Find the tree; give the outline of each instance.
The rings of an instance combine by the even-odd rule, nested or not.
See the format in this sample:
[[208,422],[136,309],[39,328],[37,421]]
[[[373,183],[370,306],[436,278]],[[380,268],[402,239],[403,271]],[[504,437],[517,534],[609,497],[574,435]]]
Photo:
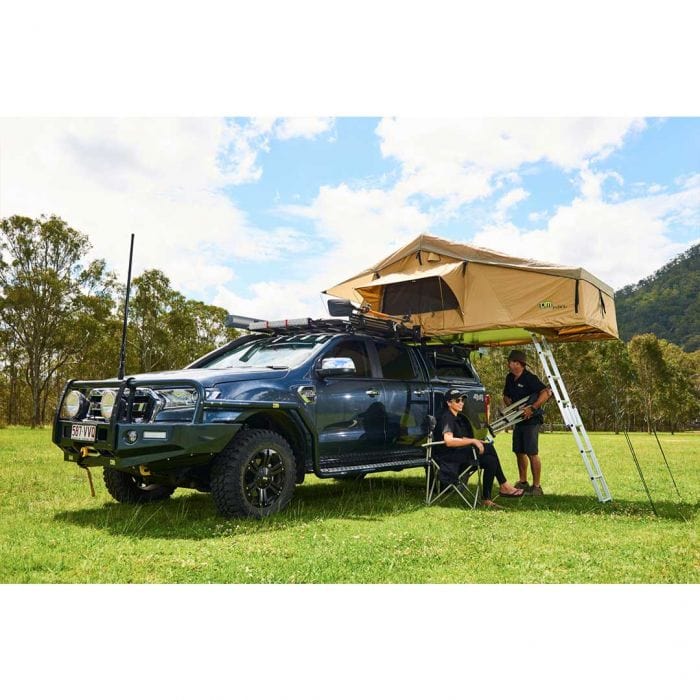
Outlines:
[[649,432],[662,420],[661,407],[664,401],[669,401],[673,400],[668,392],[669,380],[669,375],[659,340],[655,335],[649,333],[635,336],[628,343],[629,354],[634,366],[637,380],[634,385],[632,393],[637,399],[639,405],[642,409],[645,423]]
[[237,331],[226,328],[224,324],[227,312],[222,308],[187,299],[181,294],[171,288],[169,278],[160,269],[147,270],[133,281],[134,291],[129,316],[128,345],[131,351],[127,357],[127,367],[129,374],[135,366],[137,372],[158,371],[183,367],[195,359],[238,335]]
[[698,414],[698,393],[694,384],[692,376],[692,370],[698,366],[690,363],[690,356],[676,345],[662,339],[659,344],[666,369],[665,375],[667,380],[666,392],[666,399],[661,401],[659,408],[659,414],[672,433],[694,420]]
[[30,422],[32,427],[38,426],[45,417],[47,390],[55,374],[70,360],[78,356],[99,338],[102,323],[111,313],[113,302],[110,293],[114,279],[106,273],[104,260],[97,260],[83,268],[80,262],[91,247],[86,236],[72,228],[55,216],[33,219],[16,215],[0,221],[0,330],[5,338],[4,347],[14,353],[10,361],[11,366],[21,367],[23,379],[30,391],[32,408]]

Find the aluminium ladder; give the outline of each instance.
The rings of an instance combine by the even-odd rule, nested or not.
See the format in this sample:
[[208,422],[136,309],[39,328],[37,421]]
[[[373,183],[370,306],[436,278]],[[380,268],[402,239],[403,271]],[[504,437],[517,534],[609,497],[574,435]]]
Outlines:
[[536,352],[549,382],[550,388],[554,394],[566,427],[571,430],[588,473],[593,487],[599,502],[604,503],[612,500],[605,478],[601,470],[594,450],[577,408],[572,404],[549,344],[544,337],[531,333]]

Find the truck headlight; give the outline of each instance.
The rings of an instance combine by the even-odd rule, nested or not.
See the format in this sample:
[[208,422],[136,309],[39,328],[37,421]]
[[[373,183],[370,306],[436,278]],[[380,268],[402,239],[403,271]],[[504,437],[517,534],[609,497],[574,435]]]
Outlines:
[[82,393],[76,390],[71,390],[65,397],[61,406],[60,413],[60,418],[70,420],[82,418],[86,412],[88,407],[88,401]]
[[117,392],[111,389],[107,389],[102,392],[100,403],[100,413],[105,420],[110,420],[112,415],[117,396]]
[[172,389],[158,389],[157,392],[164,402],[160,410],[166,410],[184,408],[190,408],[195,406],[197,398],[197,393],[195,389],[183,388],[176,388]]

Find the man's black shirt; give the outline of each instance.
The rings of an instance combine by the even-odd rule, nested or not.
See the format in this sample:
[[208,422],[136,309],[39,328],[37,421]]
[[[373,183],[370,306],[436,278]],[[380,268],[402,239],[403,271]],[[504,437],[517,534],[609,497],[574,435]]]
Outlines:
[[[520,377],[516,380],[515,376],[510,371],[506,377],[503,395],[510,398],[514,403],[526,397],[534,395],[533,402],[542,390],[546,388],[539,378],[525,368]],[[534,416],[529,419],[521,423],[524,425],[535,424],[541,422],[538,418]]]

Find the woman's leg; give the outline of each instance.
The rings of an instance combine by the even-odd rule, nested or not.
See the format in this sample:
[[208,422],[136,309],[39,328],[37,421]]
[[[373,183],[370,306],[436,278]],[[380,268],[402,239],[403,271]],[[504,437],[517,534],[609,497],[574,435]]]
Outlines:
[[488,443],[484,445],[484,453],[480,458],[480,462],[484,463],[488,462],[491,466],[494,475],[500,486],[507,482],[507,480],[502,469],[499,458],[492,443]]
[[480,455],[479,462],[483,471],[482,482],[482,500],[491,500],[493,481],[499,467],[497,458],[495,459],[485,451],[483,455]]

